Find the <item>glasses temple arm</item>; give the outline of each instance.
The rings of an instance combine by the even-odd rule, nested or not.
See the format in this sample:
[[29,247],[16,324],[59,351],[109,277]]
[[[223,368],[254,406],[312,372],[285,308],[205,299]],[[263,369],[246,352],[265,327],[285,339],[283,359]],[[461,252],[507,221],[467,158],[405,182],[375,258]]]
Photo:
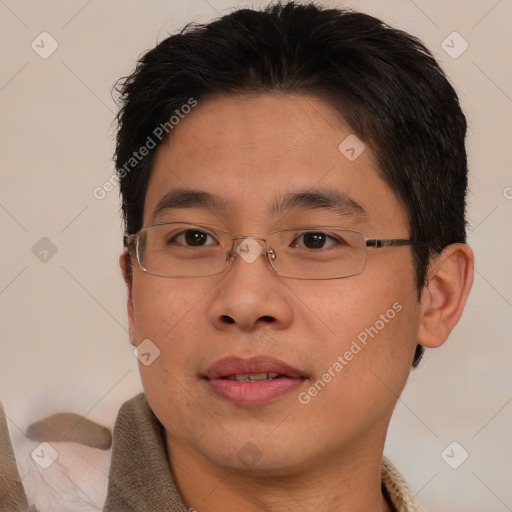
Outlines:
[[366,241],[366,246],[369,247],[379,248],[383,247],[400,246],[412,245],[420,243],[420,242],[412,240],[406,239],[370,239]]

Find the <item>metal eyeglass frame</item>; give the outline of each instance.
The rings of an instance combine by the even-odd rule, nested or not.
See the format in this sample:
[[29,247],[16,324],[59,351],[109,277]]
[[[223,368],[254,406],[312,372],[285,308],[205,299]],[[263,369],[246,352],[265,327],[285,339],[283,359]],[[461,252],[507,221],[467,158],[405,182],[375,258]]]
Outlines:
[[[359,234],[364,238],[366,248],[365,261],[361,271],[344,276],[321,278],[305,278],[287,275],[279,272],[273,265],[273,261],[277,256],[274,250],[268,246],[266,238],[250,236],[251,235],[233,235],[226,229],[211,225],[180,221],[175,221],[171,222],[164,222],[147,225],[142,227],[134,234],[124,235],[124,245],[128,250],[133,249],[135,253],[138,265],[143,271],[149,274],[164,277],[206,277],[220,274],[225,270],[231,260],[235,258],[235,240],[240,240],[251,239],[264,241],[266,249],[266,255],[271,267],[275,272],[279,276],[292,279],[309,280],[322,280],[341,279],[356,276],[364,272],[367,263],[368,247],[372,247],[376,249],[387,247],[409,246],[421,243],[421,242],[409,239],[367,239],[365,235],[360,231],[344,228],[328,226],[300,228],[292,228],[273,231],[267,234],[267,236],[277,233],[281,233],[289,231],[309,231],[314,232],[318,230],[331,229]],[[148,228],[173,224],[185,224],[202,228],[207,228],[211,230],[222,231],[228,234],[232,239],[231,249],[227,251],[225,263],[222,269],[215,273],[191,275],[175,275],[163,274],[150,271],[145,268],[140,260],[139,246],[140,234]]]

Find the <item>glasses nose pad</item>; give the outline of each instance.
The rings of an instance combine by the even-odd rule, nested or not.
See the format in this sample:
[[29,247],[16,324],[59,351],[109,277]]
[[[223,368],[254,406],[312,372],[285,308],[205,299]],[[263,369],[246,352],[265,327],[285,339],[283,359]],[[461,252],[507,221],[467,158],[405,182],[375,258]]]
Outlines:
[[230,259],[237,255],[248,264],[252,263],[262,254],[266,254],[266,245],[264,240],[250,236],[248,237],[242,237],[234,241],[233,248],[228,254],[228,259]]

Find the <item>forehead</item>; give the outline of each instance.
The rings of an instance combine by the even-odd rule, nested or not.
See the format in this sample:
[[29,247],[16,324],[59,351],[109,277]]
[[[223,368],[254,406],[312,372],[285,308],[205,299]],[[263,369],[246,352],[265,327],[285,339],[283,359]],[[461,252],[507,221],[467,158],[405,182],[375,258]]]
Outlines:
[[[294,94],[267,94],[209,98],[202,102],[173,128],[168,141],[158,149],[146,195],[143,224],[165,220],[165,202],[183,215],[198,214],[200,209],[215,213],[221,221],[251,225],[261,222],[271,222],[286,213],[317,212],[330,204],[332,213],[338,207],[338,213],[352,214],[355,221],[377,228],[376,221],[394,222],[398,229],[406,225],[404,213],[391,190],[377,174],[372,152],[353,133],[338,113],[327,103],[317,97]],[[186,191],[205,195],[202,200],[182,200]]]

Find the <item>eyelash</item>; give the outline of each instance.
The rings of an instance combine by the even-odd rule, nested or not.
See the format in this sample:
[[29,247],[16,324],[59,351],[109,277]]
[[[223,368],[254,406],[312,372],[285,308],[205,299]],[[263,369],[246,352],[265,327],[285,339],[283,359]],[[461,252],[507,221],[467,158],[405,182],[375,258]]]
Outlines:
[[[325,235],[326,240],[330,240],[334,243],[328,246],[339,244],[343,244],[346,242],[325,232],[321,231],[302,231],[294,235],[291,244],[298,244],[297,240],[304,237],[304,236],[314,234]],[[199,230],[192,230],[188,230],[182,231],[175,234],[167,240],[167,243],[176,242],[185,247],[190,247],[189,245],[183,244],[176,240],[181,236],[186,235],[188,232],[204,234],[214,240],[217,240],[213,235],[205,231]],[[207,245],[202,245],[201,247],[209,246],[214,244],[209,244]]]

